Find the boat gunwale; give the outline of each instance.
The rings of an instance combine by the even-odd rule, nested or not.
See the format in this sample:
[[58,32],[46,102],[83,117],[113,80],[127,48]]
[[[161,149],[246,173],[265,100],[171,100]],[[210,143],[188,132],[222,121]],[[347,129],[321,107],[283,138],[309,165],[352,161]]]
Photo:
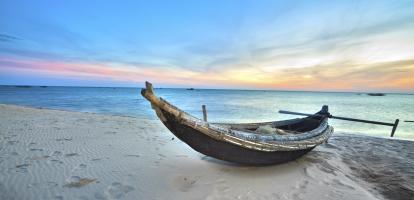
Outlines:
[[[305,149],[313,147],[326,141],[333,132],[333,127],[329,126],[326,118],[321,122],[317,128],[295,135],[279,135],[273,134],[269,135],[259,134],[254,134],[249,132],[237,130],[220,126],[220,123],[212,123],[206,122],[183,111],[162,98],[155,95],[152,89],[152,85],[148,85],[147,82],[147,88],[142,89],[141,93],[151,104],[157,115],[163,123],[166,123],[166,119],[163,115],[161,109],[165,112],[168,112],[178,119],[177,121],[217,140],[225,141],[229,143],[244,147],[261,151],[291,151]],[[287,124],[294,123],[306,118],[298,118],[289,120],[255,123],[243,123],[246,124],[254,124],[287,122]]]

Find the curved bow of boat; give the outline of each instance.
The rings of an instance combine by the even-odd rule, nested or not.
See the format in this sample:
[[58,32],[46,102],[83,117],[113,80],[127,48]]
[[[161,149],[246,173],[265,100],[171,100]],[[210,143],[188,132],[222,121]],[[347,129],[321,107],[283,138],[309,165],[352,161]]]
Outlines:
[[[327,117],[322,118],[319,126],[314,129],[298,134],[285,135],[269,134],[261,134],[245,131],[232,129],[232,128],[224,125],[211,123],[206,122],[191,115],[170,104],[165,100],[156,96],[151,83],[146,82],[146,88],[141,90],[141,94],[150,102],[157,115],[164,124],[169,127],[171,123],[179,123],[196,131],[206,135],[216,140],[222,141],[245,148],[254,150],[267,152],[284,151],[294,151],[312,148],[326,141],[333,132],[333,128],[328,125]],[[173,118],[174,122],[170,119]]]

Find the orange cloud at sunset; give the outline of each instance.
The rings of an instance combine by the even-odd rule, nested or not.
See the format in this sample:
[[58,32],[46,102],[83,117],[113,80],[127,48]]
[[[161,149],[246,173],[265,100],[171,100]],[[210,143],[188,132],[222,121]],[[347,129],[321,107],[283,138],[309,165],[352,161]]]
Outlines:
[[334,63],[326,65],[319,65],[301,68],[281,68],[270,72],[261,70],[257,67],[229,68],[224,68],[220,70],[202,72],[175,68],[137,66],[113,63],[87,63],[57,62],[37,60],[19,60],[2,57],[0,61],[5,66],[1,70],[13,70],[22,73],[38,73],[58,76],[73,77],[85,79],[92,79],[97,78],[115,81],[123,81],[132,82],[139,86],[143,82],[147,80],[158,83],[188,87],[192,86],[206,88],[238,88],[261,89],[292,90],[333,91],[375,91],[379,90],[400,91],[412,91],[414,86],[414,59],[408,60],[373,63],[365,64],[345,63]]

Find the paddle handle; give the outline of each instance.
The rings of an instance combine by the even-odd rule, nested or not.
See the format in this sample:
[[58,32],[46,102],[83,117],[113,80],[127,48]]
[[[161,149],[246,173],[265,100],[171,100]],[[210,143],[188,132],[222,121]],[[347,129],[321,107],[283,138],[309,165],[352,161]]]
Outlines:
[[394,126],[394,123],[390,123],[382,122],[367,120],[360,119],[350,118],[344,117],[330,116],[330,118],[343,120],[352,121],[366,123],[376,124],[379,125]]
[[320,116],[317,114],[311,114],[296,112],[281,110],[279,110],[279,113],[284,114],[300,115],[303,116]]
[[[357,122],[368,123],[380,125],[392,126],[393,128],[392,127],[391,137],[393,137],[397,127],[399,123],[399,119],[396,119],[394,123],[390,123],[375,121],[360,119],[351,118],[345,117],[341,117],[330,115],[327,116],[330,118],[342,120],[352,121]],[[311,114],[296,112],[281,110],[280,109],[279,113],[286,114],[298,115],[305,116],[322,116],[324,115],[315,114]]]

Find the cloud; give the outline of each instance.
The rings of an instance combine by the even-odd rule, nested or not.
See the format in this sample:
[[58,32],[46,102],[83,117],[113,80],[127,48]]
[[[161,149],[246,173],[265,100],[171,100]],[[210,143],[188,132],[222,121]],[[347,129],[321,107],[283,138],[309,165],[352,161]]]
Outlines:
[[353,91],[413,91],[414,79],[414,58],[406,60],[372,63],[368,64],[358,63],[348,60],[321,65],[301,68],[288,68],[270,72],[265,72],[257,68],[250,67],[238,68],[225,68],[212,72],[201,72],[172,68],[156,68],[143,65],[128,65],[116,63],[91,63],[42,61],[36,60],[25,60],[2,57],[0,57],[0,70],[5,71],[18,71],[21,73],[30,73],[34,72],[59,76],[93,80],[98,79],[103,79],[135,83],[140,83],[147,80],[152,81],[161,85],[189,86],[211,88],[251,88],[293,90],[298,90]]
[[312,67],[300,68],[295,68],[285,69],[279,72],[272,74],[274,81],[264,82],[260,85],[264,87],[270,87],[279,88],[283,87],[287,89],[298,89],[303,88],[307,90],[319,90],[317,89],[330,90],[357,91],[372,90],[406,91],[413,91],[414,79],[414,57],[413,59],[394,61],[365,64],[354,63],[351,61],[337,62],[324,65],[317,65]]
[[24,49],[20,48],[8,47],[4,47],[0,46],[0,56],[3,55],[7,55],[15,57],[19,57],[29,59],[43,59],[56,60],[54,59],[65,60],[67,56],[63,56],[58,54],[40,51]]
[[414,56],[413,37],[414,27],[412,7],[385,3],[371,4],[373,3],[324,3],[321,5],[288,5],[289,9],[279,8],[280,12],[274,13],[275,7],[264,5],[270,14],[262,15],[263,9],[255,10],[249,7],[233,19],[230,14],[212,21],[210,16],[205,20],[192,19],[187,23],[174,23],[175,18],[168,19],[170,30],[166,29],[164,17],[159,21],[155,18],[147,25],[147,19],[133,18],[133,24],[142,26],[132,26],[130,21],[112,21],[112,17],[103,15],[101,21],[87,20],[81,12],[75,16],[62,10],[62,16],[54,12],[36,17],[21,17],[16,29],[10,24],[11,30],[22,30],[24,40],[12,35],[0,33],[0,69],[19,70],[23,73],[38,72],[83,78],[107,78],[113,80],[124,80],[133,82],[151,79],[168,84],[215,87],[284,89],[307,90],[346,90],[373,89],[410,90],[412,70],[411,60]]
[[[362,16],[358,17],[354,17],[354,22],[346,25],[335,25],[335,28],[330,27],[327,22],[325,29],[323,24],[314,28],[320,31],[314,31],[309,34],[300,35],[304,37],[294,37],[299,33],[289,33],[273,36],[273,31],[278,31],[269,29],[267,34],[255,36],[241,40],[236,39],[224,41],[211,41],[209,43],[194,44],[174,51],[178,52],[185,51],[178,59],[186,61],[176,63],[183,64],[187,70],[197,66],[196,70],[206,72],[226,68],[242,68],[248,66],[260,67],[272,65],[276,68],[297,67],[302,67],[332,62],[332,59],[346,60],[361,57],[359,54],[367,55],[366,49],[371,46],[375,47],[379,46],[381,41],[373,41],[374,38],[380,38],[384,40],[394,40],[393,35],[401,34],[395,37],[406,38],[414,33],[414,22],[411,20],[414,16],[412,12],[397,15],[387,14],[391,16],[371,21]],[[314,60],[314,63],[305,63],[310,60]],[[395,51],[394,55],[401,53]],[[236,34],[235,38],[241,37]],[[406,35],[401,36],[404,32]],[[309,30],[301,30],[305,32]]]
[[119,64],[101,63],[93,63],[61,62],[42,60],[26,60],[3,57],[0,57],[0,68],[3,72],[12,71],[18,71],[21,73],[31,73],[33,72],[47,74],[52,74],[67,77],[75,77],[83,79],[87,78],[92,79],[100,79],[104,78],[116,81],[127,81],[133,83],[142,82],[146,80],[150,80],[162,83],[181,83],[183,84],[196,81],[188,78],[195,74],[195,72],[172,69],[159,69],[142,66],[139,67],[135,66],[119,66]]
[[16,36],[11,35],[7,34],[0,34],[0,42],[11,42],[15,41],[22,40],[22,39]]

